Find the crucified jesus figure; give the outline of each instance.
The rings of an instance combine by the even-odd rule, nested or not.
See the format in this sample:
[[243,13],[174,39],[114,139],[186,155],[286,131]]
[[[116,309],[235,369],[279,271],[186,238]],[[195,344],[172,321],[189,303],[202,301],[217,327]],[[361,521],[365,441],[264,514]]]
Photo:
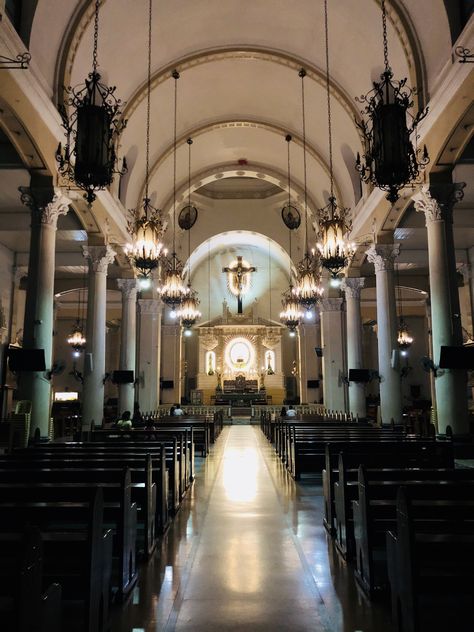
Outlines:
[[223,268],[223,272],[228,274],[229,282],[229,287],[231,291],[237,298],[238,314],[243,314],[243,309],[242,298],[248,287],[248,275],[251,273],[257,271],[255,267],[251,266],[244,262],[242,256],[237,256],[237,261],[227,267]]

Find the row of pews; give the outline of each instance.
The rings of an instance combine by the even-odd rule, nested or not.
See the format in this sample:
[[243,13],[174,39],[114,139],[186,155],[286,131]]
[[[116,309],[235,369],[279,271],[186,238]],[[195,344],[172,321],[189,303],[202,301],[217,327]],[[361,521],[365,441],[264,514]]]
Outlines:
[[267,421],[261,425],[291,475],[300,480],[303,474],[321,475],[324,495],[324,525],[331,536],[338,554],[352,567],[359,586],[369,599],[390,599],[394,626],[397,632],[432,632],[450,629],[456,620],[455,629],[464,632],[474,629],[474,470],[455,468],[455,445],[449,438],[421,437],[407,433],[405,428],[374,428],[347,421],[332,422],[320,415],[312,418],[277,421],[269,433]]
[[149,559],[179,508],[194,479],[195,435],[202,430],[202,421],[182,417],[154,428],[152,436],[139,430],[115,431],[109,435],[99,430],[91,431],[85,441],[67,441],[43,443],[0,456],[0,617],[3,629],[15,632],[46,632],[75,631],[100,632],[109,628],[112,610],[129,597],[138,577],[139,561]]

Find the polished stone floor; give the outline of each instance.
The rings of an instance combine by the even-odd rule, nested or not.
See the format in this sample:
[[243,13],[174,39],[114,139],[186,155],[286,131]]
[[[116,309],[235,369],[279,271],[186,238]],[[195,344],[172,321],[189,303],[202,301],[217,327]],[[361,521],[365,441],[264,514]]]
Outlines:
[[289,477],[258,427],[236,425],[225,428],[209,456],[202,464],[191,492],[184,503],[163,543],[151,562],[142,568],[138,585],[132,598],[113,623],[112,632],[192,631],[203,632],[238,630],[252,631],[392,632],[386,604],[369,604],[358,591],[350,569],[338,559],[322,525],[322,490],[319,481],[305,481],[298,485]]

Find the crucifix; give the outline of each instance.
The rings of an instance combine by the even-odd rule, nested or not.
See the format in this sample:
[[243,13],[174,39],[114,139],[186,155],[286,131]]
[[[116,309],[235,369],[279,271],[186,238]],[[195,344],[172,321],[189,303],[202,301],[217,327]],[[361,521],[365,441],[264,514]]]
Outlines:
[[243,314],[242,303],[242,297],[248,290],[250,286],[250,273],[255,272],[256,268],[247,263],[241,256],[237,256],[237,259],[228,266],[221,270],[228,275],[228,285],[229,289],[237,298],[238,314]]

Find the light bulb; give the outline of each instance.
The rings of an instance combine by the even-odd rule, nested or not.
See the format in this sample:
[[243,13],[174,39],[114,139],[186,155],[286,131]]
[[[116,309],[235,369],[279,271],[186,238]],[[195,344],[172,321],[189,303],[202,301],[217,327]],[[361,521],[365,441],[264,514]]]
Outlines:
[[188,337],[192,336],[192,330],[190,329],[185,329],[184,332],[184,336]]
[[305,313],[305,318],[308,320],[312,319],[312,312],[309,310],[308,309]]
[[170,312],[170,318],[175,319],[177,315],[177,313],[175,309],[173,308]]
[[329,283],[331,287],[336,288],[340,287],[341,283],[341,279],[338,277],[331,277]]
[[151,279],[148,277],[139,277],[138,281],[139,287],[142,290],[149,289],[151,285]]
[[290,337],[295,337],[296,333],[294,331],[290,331],[289,333]]
[[79,358],[81,354],[80,353],[79,351],[74,351],[73,353],[73,357],[75,358]]

